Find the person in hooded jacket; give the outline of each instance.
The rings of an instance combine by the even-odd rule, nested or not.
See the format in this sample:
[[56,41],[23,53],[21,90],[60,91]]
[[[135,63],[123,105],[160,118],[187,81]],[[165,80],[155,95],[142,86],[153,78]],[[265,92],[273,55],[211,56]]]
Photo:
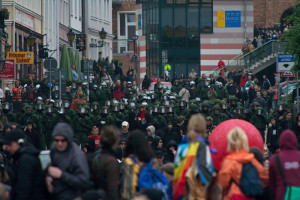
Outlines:
[[8,152],[11,154],[13,159],[12,168],[13,173],[12,182],[11,200],[45,200],[46,189],[44,180],[44,176],[39,158],[39,151],[34,148],[34,146],[26,142],[24,133],[17,129],[13,129],[7,136],[5,142],[6,143]]
[[221,165],[218,176],[218,182],[221,186],[224,194],[223,198],[224,200],[237,199],[245,199],[246,197],[242,192],[237,184],[233,183],[235,182],[239,184],[243,166],[243,164],[247,163],[251,163],[257,170],[264,187],[266,187],[268,182],[268,175],[266,170],[265,170],[263,165],[258,162],[255,158],[253,154],[248,153],[249,148],[248,139],[246,134],[241,128],[237,127],[228,133],[227,137],[228,141],[228,145],[227,150],[232,153],[225,157]]
[[52,134],[54,143],[52,144],[51,149],[50,155],[51,159],[51,165],[48,169],[48,174],[46,180],[48,190],[52,195],[51,199],[56,200],[63,200],[72,199],[78,196],[83,192],[90,187],[90,182],[89,184],[90,177],[88,164],[87,159],[84,154],[79,147],[73,140],[73,131],[69,124],[63,123],[58,123],[55,127]]
[[92,169],[92,175],[95,185],[96,189],[103,189],[106,194],[105,200],[119,200],[119,164],[116,158],[116,154],[115,150],[118,144],[119,137],[118,132],[115,128],[111,127],[104,127],[102,130],[100,139],[102,150],[93,160]]
[[176,141],[172,140],[168,142],[167,148],[164,158],[164,164],[167,163],[172,162],[173,164],[175,156],[177,152],[178,143],[177,145]]
[[41,150],[41,144],[40,135],[33,126],[33,124],[30,120],[29,122],[27,122],[25,134],[28,138],[31,143],[36,149]]
[[158,136],[154,136],[153,139],[152,148],[154,153],[156,153],[158,151],[165,152],[165,150],[163,148],[163,142],[162,138]]
[[[290,130],[284,130],[281,134],[279,141],[280,153],[278,154],[280,162],[287,185],[290,186],[300,187],[300,167],[299,169],[300,163],[300,153],[297,149],[298,141],[296,136],[294,132]],[[280,200],[284,199],[286,191],[282,177],[280,174],[279,169],[276,163],[276,154],[270,158],[269,163],[270,189],[272,193],[276,200]]]

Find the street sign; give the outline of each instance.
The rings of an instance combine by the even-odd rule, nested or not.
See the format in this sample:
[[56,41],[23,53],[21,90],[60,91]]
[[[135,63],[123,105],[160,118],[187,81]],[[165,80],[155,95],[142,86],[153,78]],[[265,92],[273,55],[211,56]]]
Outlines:
[[137,54],[133,54],[135,55],[132,55],[131,60],[131,62],[137,62],[139,58]]
[[55,58],[51,57],[47,58],[46,58],[44,62],[44,68],[49,71],[50,69],[50,64],[52,69],[57,68],[57,60]]
[[291,72],[282,72],[281,75],[281,77],[295,77],[295,73]]
[[33,58],[34,60],[33,52],[8,52],[7,54],[7,58],[10,59],[15,59],[15,64],[33,64]]
[[286,72],[290,71],[292,67],[293,67],[295,63],[294,62],[295,55],[289,54],[278,54],[277,59],[277,71],[280,72]]

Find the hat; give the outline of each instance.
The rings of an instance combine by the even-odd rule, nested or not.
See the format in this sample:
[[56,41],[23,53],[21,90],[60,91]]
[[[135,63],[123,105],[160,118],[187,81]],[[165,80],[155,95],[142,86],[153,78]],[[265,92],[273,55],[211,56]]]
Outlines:
[[[4,142],[5,144],[9,144],[14,141],[15,142],[21,143],[21,141],[23,144],[25,136],[22,132],[23,131],[21,131],[17,129],[13,129],[13,130],[9,132],[9,133],[6,137]],[[22,139],[22,141],[20,140]]]
[[37,99],[42,101],[43,99],[43,98],[39,96]]
[[149,126],[145,129],[151,131],[152,134],[155,134],[155,127],[151,125]]
[[166,163],[168,164],[164,164],[161,168],[161,171],[165,171],[166,173],[170,175],[174,175],[174,163]]
[[128,126],[130,124],[126,121],[123,121],[122,124],[122,126]]

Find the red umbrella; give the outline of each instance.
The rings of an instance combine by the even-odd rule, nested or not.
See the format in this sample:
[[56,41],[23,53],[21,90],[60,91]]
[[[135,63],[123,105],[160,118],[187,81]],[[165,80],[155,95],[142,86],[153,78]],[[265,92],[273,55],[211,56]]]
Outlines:
[[211,143],[211,147],[217,150],[217,154],[212,154],[212,157],[215,168],[218,170],[220,169],[221,163],[223,159],[227,154],[228,156],[227,147],[227,136],[230,131],[235,127],[239,127],[244,130],[248,138],[249,146],[249,148],[254,146],[259,148],[263,153],[264,149],[264,143],[259,131],[250,123],[246,121],[238,119],[232,119],[224,122],[218,125],[212,132],[209,138],[209,142]]

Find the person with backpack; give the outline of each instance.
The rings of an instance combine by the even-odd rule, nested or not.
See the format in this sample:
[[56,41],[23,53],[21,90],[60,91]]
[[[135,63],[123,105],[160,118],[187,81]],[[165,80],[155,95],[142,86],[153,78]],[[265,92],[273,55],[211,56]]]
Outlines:
[[143,133],[139,131],[135,131],[128,138],[128,142],[125,151],[125,157],[126,157],[121,166],[121,176],[122,174],[121,183],[121,199],[126,200],[133,199],[134,194],[139,191],[141,191],[146,188],[152,188],[157,189],[163,192],[163,196],[162,200],[171,200],[172,198],[171,186],[167,178],[163,174],[153,167],[157,163],[152,160],[154,156],[151,146],[147,145],[146,139]]
[[151,146],[147,145],[146,137],[142,133],[138,132],[134,132],[127,137],[127,143],[125,151],[125,157],[126,157],[121,166],[121,177],[122,175],[121,182],[121,199],[125,200],[129,200],[133,198],[134,194],[138,191],[138,178],[141,170],[141,166],[150,161],[154,156]]
[[266,187],[268,180],[268,175],[263,165],[260,164],[255,158],[254,154],[248,152],[249,148],[248,139],[246,134],[241,128],[237,127],[230,131],[227,137],[228,141],[228,145],[227,149],[230,154],[223,160],[218,176],[218,182],[221,186],[223,190],[223,200],[244,199],[252,199],[263,194],[263,187]]
[[214,175],[214,169],[210,152],[206,138],[206,122],[204,117],[200,114],[196,114],[191,117],[188,124],[188,135],[182,140],[186,140],[189,142],[180,144],[177,150],[175,161],[174,177],[173,186],[173,195],[174,199],[204,199],[204,192],[205,186],[207,186],[212,179]]
[[[280,153],[271,157],[269,163],[270,188],[270,192],[271,191],[276,200],[289,199],[291,200],[300,199],[300,153],[297,149],[298,141],[296,136],[294,132],[290,130],[286,130],[281,133],[279,140]],[[285,196],[289,195],[289,191],[291,191],[291,198],[285,198]]]
[[115,156],[115,148],[118,144],[119,136],[118,132],[115,128],[106,126],[102,129],[100,138],[100,142],[102,150],[101,153],[97,154],[93,160],[91,172],[94,183],[96,189],[103,189],[106,195],[104,200],[119,200],[119,164]]

